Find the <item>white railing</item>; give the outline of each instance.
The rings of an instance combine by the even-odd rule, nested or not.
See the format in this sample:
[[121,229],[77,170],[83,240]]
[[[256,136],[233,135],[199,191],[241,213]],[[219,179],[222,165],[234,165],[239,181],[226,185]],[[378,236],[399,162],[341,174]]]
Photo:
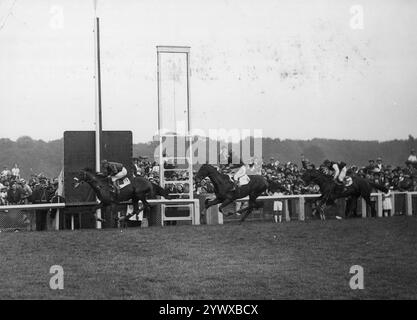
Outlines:
[[[68,203],[32,204],[0,206],[0,212],[6,212],[9,210],[28,210],[51,209],[57,209],[57,213],[53,222],[54,230],[59,230],[60,225],[59,216],[60,209],[72,207],[85,207],[98,205],[94,201],[87,203]],[[305,199],[317,198],[321,196],[320,194],[301,194],[299,195],[265,196],[258,197],[257,200],[262,201],[271,201],[278,200],[283,202],[284,206],[283,214],[286,220],[289,220],[290,214],[289,215],[288,200],[299,199],[296,203],[298,214],[298,220],[305,221]],[[193,214],[189,216],[180,218],[176,217],[169,217],[161,216],[161,224],[163,225],[164,221],[175,220],[190,220],[193,225],[200,225],[200,200],[196,198],[194,199],[149,199],[148,202],[155,205],[170,204],[182,204],[187,203],[194,206]],[[410,216],[413,214],[412,197],[417,195],[417,191],[412,192],[391,192],[392,209],[395,210],[395,195],[405,195],[405,215]],[[372,193],[371,197],[376,198],[377,208],[377,217],[382,217],[383,213],[382,203],[383,199],[383,193]],[[223,224],[223,215],[218,212],[218,205],[210,208],[207,214],[218,215],[215,223]],[[367,215],[367,207],[365,201],[361,199],[362,203],[361,210],[361,214],[364,219]],[[239,202],[244,202],[250,199],[246,197],[235,201]],[[71,219],[72,230],[74,225],[74,217],[72,213]],[[127,205],[132,202],[124,202]]]
[[[59,218],[60,209],[72,207],[92,207],[98,204],[95,202],[88,202],[86,203],[61,203],[39,204],[10,205],[0,206],[0,212],[6,212],[6,213],[10,210],[24,210],[57,209],[54,221],[52,223],[55,230],[59,230],[60,222],[60,216]],[[147,203],[159,205],[166,204],[182,204],[186,203],[193,206],[193,210],[190,210],[190,216],[175,218],[171,217],[166,217],[163,213],[161,216],[161,225],[164,225],[164,221],[177,220],[189,220],[194,225],[200,225],[200,206],[199,199],[173,199],[169,200],[165,199],[149,199]],[[71,229],[74,230],[74,215],[75,214],[71,213]],[[131,201],[121,203],[127,205],[131,204]]]
[[[283,213],[284,217],[288,222],[290,219],[290,215],[288,207],[288,201],[294,199],[298,199],[298,202],[296,202],[296,207],[298,214],[298,220],[303,221],[305,220],[305,199],[313,198],[317,198],[321,196],[321,194],[301,194],[297,195],[268,196],[261,196],[256,199],[262,201],[272,201],[277,200],[283,202]],[[417,194],[417,190],[412,192],[391,192],[392,209],[395,210],[395,195],[399,195],[403,194],[406,195],[406,208],[405,213],[407,216],[411,216],[413,212],[412,203],[412,196]],[[370,198],[377,198],[377,217],[382,217],[383,213],[382,203],[383,197],[383,193],[372,193]],[[215,208],[215,212],[209,209],[208,214],[211,215],[217,215],[215,221],[222,225],[223,221],[223,215],[217,211],[219,206],[218,204]],[[367,207],[366,203],[364,199],[360,198],[362,203],[361,204],[361,214],[363,218],[367,218]],[[249,200],[249,196],[235,201],[239,202],[245,202]]]

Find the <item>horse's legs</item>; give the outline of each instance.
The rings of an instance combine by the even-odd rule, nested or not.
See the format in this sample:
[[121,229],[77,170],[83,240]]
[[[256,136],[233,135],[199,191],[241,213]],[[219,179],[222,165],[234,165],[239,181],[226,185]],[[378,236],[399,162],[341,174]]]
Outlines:
[[259,206],[256,202],[256,200],[258,196],[258,194],[251,194],[249,197],[249,203],[247,208],[246,209],[245,213],[243,213],[241,218],[240,221],[243,222],[253,210],[254,208],[258,208]]
[[94,218],[95,220],[101,222],[105,222],[106,220],[102,218],[99,218],[97,215],[97,210],[101,210],[101,212],[105,211],[106,207],[107,206],[105,206],[101,203],[97,205],[93,208],[93,212]]
[[325,211],[326,206],[326,202],[324,201],[320,201],[318,206],[318,210],[320,217],[321,220],[326,220]]
[[149,216],[150,218],[151,208],[150,204],[147,201],[145,197],[142,201],[141,199],[143,206],[142,210],[144,215],[147,215],[147,212],[149,212]]
[[223,202],[221,201],[223,200],[221,200],[217,198],[216,198],[212,200],[206,199],[205,202],[205,208],[206,210],[210,207],[214,205],[216,205]]
[[219,206],[219,210],[223,215],[223,211],[224,207],[225,207],[231,203],[233,202],[233,200],[229,198],[227,198],[227,199],[223,201],[221,205]]

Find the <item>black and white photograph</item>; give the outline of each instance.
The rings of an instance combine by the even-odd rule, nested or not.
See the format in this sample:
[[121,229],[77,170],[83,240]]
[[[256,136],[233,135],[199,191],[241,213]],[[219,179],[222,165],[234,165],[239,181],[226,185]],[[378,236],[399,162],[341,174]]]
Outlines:
[[0,300],[153,300],[147,307],[153,318],[189,318],[244,315],[248,318],[264,316],[266,300],[417,300],[417,1],[405,0],[0,0]]

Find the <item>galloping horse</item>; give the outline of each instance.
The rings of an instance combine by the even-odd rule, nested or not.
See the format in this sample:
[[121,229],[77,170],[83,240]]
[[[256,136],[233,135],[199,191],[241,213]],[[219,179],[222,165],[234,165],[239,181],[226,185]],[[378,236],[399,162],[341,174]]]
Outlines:
[[373,215],[377,213],[369,198],[373,188],[384,192],[385,193],[389,191],[384,186],[374,183],[366,179],[356,176],[352,176],[353,183],[349,186],[346,187],[336,184],[332,177],[324,174],[318,170],[314,169],[308,169],[303,173],[302,178],[307,184],[313,182],[320,187],[321,195],[318,199],[319,203],[318,207],[321,220],[325,219],[324,211],[327,204],[334,204],[334,200],[340,198],[351,197],[350,203],[355,203],[360,196],[365,200],[366,204],[370,206]]
[[[133,212],[119,219],[122,222],[127,220],[134,215],[139,214],[143,209],[144,213],[146,209],[150,208],[150,205],[147,201],[148,196],[152,198],[156,195],[160,195],[167,199],[170,199],[169,193],[157,184],[151,182],[145,178],[139,176],[132,178],[130,176],[130,184],[123,187],[117,195],[111,191],[108,179],[109,178],[101,173],[96,173],[89,169],[84,169],[79,172],[78,176],[74,177],[74,188],[77,188],[81,183],[85,182],[89,184],[96,194],[100,202],[95,208],[95,210],[111,206],[112,212],[116,206],[122,202],[132,200],[133,208]],[[139,210],[138,200],[142,202],[143,206],[142,210]]]
[[215,200],[211,200],[206,199],[205,204],[205,209],[207,209],[211,206],[221,203],[219,210],[222,214],[224,207],[228,205],[237,199],[240,199],[249,196],[249,205],[245,208],[241,209],[236,212],[238,214],[245,212],[239,220],[244,221],[248,215],[252,212],[254,208],[259,208],[259,204],[255,201],[268,187],[268,183],[265,178],[260,175],[250,175],[250,183],[239,187],[235,190],[233,190],[233,184],[230,180],[229,176],[218,172],[216,168],[208,164],[203,164],[200,168],[195,177],[197,185],[199,184],[203,178],[209,177],[214,187],[214,191],[216,196]]

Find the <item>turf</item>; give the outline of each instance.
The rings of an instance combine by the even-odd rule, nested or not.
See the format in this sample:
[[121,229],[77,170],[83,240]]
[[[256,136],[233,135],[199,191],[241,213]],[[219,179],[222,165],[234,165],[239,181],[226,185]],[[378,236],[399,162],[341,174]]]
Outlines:
[[[0,299],[237,299],[417,299],[417,293],[417,217],[402,217],[298,222],[278,224],[263,222],[232,223],[221,225],[155,227],[123,230],[87,230],[75,231],[0,233]],[[361,265],[364,269],[365,289],[352,291],[349,286],[349,270],[352,265]],[[53,265],[61,265],[64,269],[64,290],[51,290],[49,286],[49,268]]]

